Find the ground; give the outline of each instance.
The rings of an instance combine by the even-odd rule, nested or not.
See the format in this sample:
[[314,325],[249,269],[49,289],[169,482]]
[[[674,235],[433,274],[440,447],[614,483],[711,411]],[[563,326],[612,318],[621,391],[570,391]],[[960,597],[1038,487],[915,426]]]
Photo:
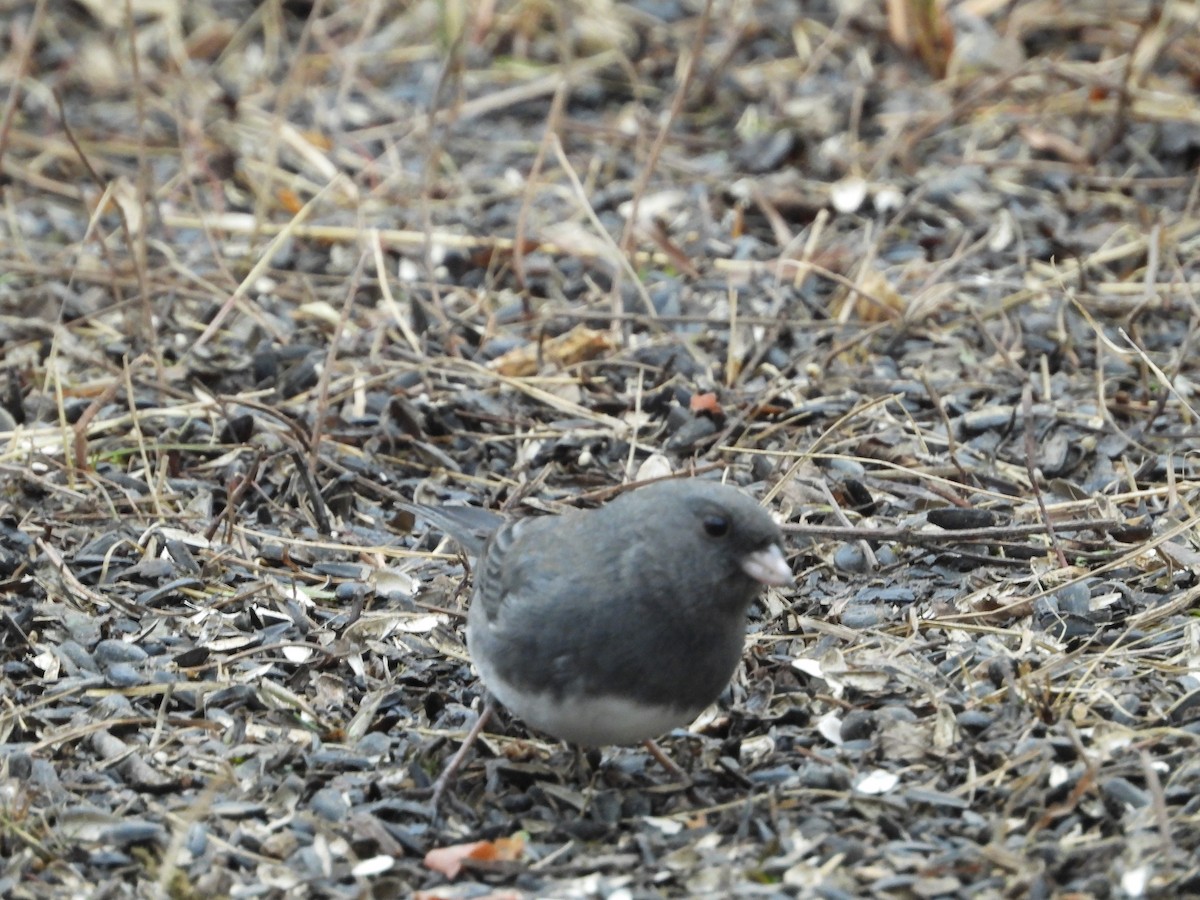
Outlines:
[[[1200,323],[1200,32],[1195,5],[1179,2],[776,2],[772,0],[190,3],[0,2],[0,347],[0,893],[9,897],[1164,897],[1200,893],[1200,591],[1197,328]],[[453,545],[402,510],[403,501],[466,503],[523,516],[600,503],[622,485],[674,473],[724,477],[760,498],[784,525],[796,587],[769,591],[752,611],[743,666],[716,707],[661,743],[691,782],[673,780],[639,747],[582,755],[502,715],[470,755],[435,817],[429,793],[483,701],[461,638],[470,574]]]

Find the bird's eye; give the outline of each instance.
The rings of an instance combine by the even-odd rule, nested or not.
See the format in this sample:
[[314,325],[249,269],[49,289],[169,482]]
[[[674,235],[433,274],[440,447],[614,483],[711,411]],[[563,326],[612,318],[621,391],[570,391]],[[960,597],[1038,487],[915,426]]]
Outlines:
[[716,537],[721,537],[727,534],[730,528],[730,522],[727,517],[719,515],[710,515],[704,518],[703,524],[704,530],[709,536]]

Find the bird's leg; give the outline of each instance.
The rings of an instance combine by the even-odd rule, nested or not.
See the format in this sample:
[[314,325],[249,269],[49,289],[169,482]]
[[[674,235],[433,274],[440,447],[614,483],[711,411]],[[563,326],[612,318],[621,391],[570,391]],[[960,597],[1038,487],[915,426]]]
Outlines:
[[675,762],[670,759],[654,740],[646,739],[643,743],[646,749],[650,754],[668,774],[685,785],[691,785],[691,779]]
[[453,782],[468,753],[490,719],[494,709],[493,703],[489,695],[478,718],[468,732],[460,746],[437,779],[434,784],[431,802],[434,817],[436,818],[441,800],[446,790]]

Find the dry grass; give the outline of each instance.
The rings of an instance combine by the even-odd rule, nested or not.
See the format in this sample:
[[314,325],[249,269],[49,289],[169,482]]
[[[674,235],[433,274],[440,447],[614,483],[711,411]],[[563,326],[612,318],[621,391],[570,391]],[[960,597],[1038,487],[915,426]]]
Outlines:
[[[546,895],[805,895],[822,889],[871,896],[1177,895],[1196,890],[1200,640],[1196,383],[1200,32],[1189,4],[1018,2],[996,19],[996,3],[844,5],[841,13],[764,2],[688,4],[382,2],[297,5],[10,2],[4,9],[0,128],[0,328],[5,364],[0,431],[0,894],[210,897],[268,883],[279,896],[458,890],[420,864],[426,849],[465,839],[526,835],[465,875]],[[766,599],[732,695],[695,735],[668,742],[698,783],[688,794],[661,785],[627,749],[585,791],[558,749],[513,728],[490,737],[439,825],[420,805],[478,698],[456,633],[461,577],[454,558],[405,532],[395,500],[425,496],[527,511],[602,500],[623,481],[718,468],[754,487],[789,522],[800,590]]]

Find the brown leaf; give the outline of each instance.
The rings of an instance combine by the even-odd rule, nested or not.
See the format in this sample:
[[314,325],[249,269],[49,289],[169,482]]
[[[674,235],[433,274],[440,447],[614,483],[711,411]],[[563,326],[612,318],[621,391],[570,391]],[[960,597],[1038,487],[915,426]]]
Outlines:
[[719,418],[723,416],[723,411],[715,393],[711,392],[703,393],[693,394],[689,403],[689,407],[692,412],[699,414],[706,414],[714,418]]
[[954,31],[943,0],[887,0],[886,6],[888,19],[889,36],[898,47],[916,54],[934,76],[941,78],[946,74],[948,61],[954,49]]
[[1031,149],[1052,155],[1069,162],[1080,164],[1089,162],[1088,152],[1076,143],[1063,136],[1044,129],[1031,126],[1022,126],[1019,131]]
[[514,861],[523,855],[524,839],[520,834],[507,838],[499,838],[494,841],[481,841],[435,848],[427,852],[423,861],[425,866],[444,875],[450,879],[456,878],[461,872],[465,861],[487,862]]
[[612,351],[616,346],[608,332],[594,330],[581,325],[562,335],[537,344],[532,343],[506,353],[491,362],[491,368],[508,377],[521,377],[537,374],[540,362],[563,368],[596,358]]

